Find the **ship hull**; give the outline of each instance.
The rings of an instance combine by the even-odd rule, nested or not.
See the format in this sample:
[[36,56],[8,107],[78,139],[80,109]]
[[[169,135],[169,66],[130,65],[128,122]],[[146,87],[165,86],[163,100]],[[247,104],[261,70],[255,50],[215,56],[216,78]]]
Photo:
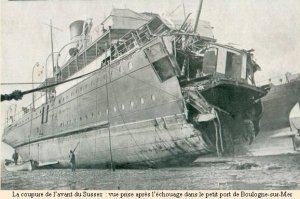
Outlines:
[[134,123],[107,128],[103,128],[86,132],[81,132],[67,136],[59,137],[25,145],[18,148],[18,151],[23,159],[32,159],[41,164],[44,162],[59,161],[54,167],[59,168],[66,168],[70,167],[69,156],[69,151],[75,148],[76,164],[78,168],[103,168],[108,167],[112,164],[116,167],[124,167],[128,168],[133,167],[160,167],[174,165],[187,164],[195,160],[199,155],[209,153],[214,151],[214,147],[206,140],[204,140],[202,133],[194,129],[194,127],[186,122],[183,115],[173,115],[156,120],[142,121]]
[[[258,100],[266,92],[251,85],[230,81],[221,82],[216,85],[212,82],[211,91],[219,93],[218,97],[198,91],[198,87],[182,87],[181,79],[186,79],[189,85],[189,78],[180,74],[180,56],[176,57],[176,36],[165,34],[170,29],[158,18],[154,18],[145,26],[126,35],[126,41],[121,40],[104,53],[102,48],[100,52],[98,47],[105,47],[104,42],[106,37],[100,38],[85,50],[72,57],[55,75],[60,84],[51,89],[48,102],[37,108],[29,111],[21,119],[14,122],[5,129],[3,141],[17,150],[24,160],[32,160],[38,165],[45,165],[52,162],[54,167],[65,168],[70,167],[69,156],[69,150],[75,150],[76,165],[81,168],[117,166],[118,167],[159,167],[190,163],[201,155],[213,152],[220,154],[229,149],[238,142],[251,142],[258,131],[255,122],[259,119],[260,111],[253,106],[254,100]],[[244,96],[235,96],[234,103],[224,107],[218,103],[210,106],[210,100],[214,102],[222,95],[229,103],[231,94]],[[235,136],[231,136],[231,126],[243,128],[243,132],[237,131]],[[200,56],[189,64],[200,68]],[[182,68],[189,63],[188,59],[184,59]],[[231,113],[237,108],[244,107],[235,114]],[[79,79],[70,81],[75,73]],[[241,70],[243,66],[237,63],[236,67]],[[247,58],[245,53],[238,58]],[[114,33],[109,31],[111,37]],[[244,111],[248,113],[246,117]]]
[[[158,37],[139,49],[133,50],[121,59],[114,62],[75,85],[67,88],[56,87],[56,91],[63,90],[56,98],[24,116],[23,119],[7,127],[2,140],[17,150],[24,160],[32,160],[39,164],[43,165],[48,162],[59,162],[52,167],[65,168],[70,167],[69,156],[69,151],[75,149],[76,164],[79,168],[106,167],[112,164],[119,167],[158,167],[190,163],[201,155],[216,151],[209,139],[205,139],[206,134],[213,134],[209,137],[214,137],[214,131],[210,129],[199,131],[193,125],[188,123],[185,117],[185,107],[179,83],[176,75],[165,80],[161,80],[153,66],[157,63],[162,63],[166,67],[173,67],[174,62],[164,47],[164,41]],[[88,65],[97,67],[101,60],[97,60]],[[70,82],[61,86],[69,86]]]
[[251,155],[259,156],[266,155],[272,155],[292,153],[299,152],[300,140],[299,136],[300,122],[300,116],[299,107],[297,103],[291,110],[287,117],[289,118],[289,123],[288,127],[265,131],[261,133],[257,136],[255,141],[252,145],[247,148],[247,152]]
[[270,91],[266,96],[262,98],[263,109],[263,113],[260,122],[260,128],[262,132],[265,131],[275,130],[284,128],[289,127],[289,114],[294,105],[300,100],[300,80],[296,80],[282,85],[272,86]]

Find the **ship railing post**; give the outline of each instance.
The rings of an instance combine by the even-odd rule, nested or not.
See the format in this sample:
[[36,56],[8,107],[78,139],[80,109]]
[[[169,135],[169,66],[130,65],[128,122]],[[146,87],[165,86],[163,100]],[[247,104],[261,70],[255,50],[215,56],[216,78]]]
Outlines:
[[142,41],[139,34],[137,30],[135,30],[135,32],[137,36],[139,43],[142,43]]
[[139,46],[139,41],[135,34],[132,32],[132,37],[134,38],[136,45],[134,46]]
[[123,44],[125,48],[125,52],[127,52],[129,49],[127,46],[125,41],[122,41]]
[[76,56],[76,68],[77,72],[76,70],[77,73],[79,71],[78,60],[78,53]]
[[134,44],[136,41],[132,33],[131,33],[129,38],[124,42],[127,43],[127,46],[129,50],[135,47],[135,44]]
[[150,35],[154,35],[153,34],[148,25],[147,23],[146,26],[146,27]]
[[86,50],[84,50],[83,56],[83,60],[84,66],[81,68],[83,68],[87,65],[86,56]]
[[116,53],[116,57],[117,57],[121,54],[120,53],[118,50],[118,45],[114,44],[111,45],[114,47],[114,51],[112,51]]

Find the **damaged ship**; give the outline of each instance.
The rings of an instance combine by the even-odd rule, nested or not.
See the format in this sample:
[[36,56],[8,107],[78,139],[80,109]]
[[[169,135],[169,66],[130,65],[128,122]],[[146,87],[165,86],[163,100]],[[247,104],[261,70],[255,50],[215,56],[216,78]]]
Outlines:
[[113,9],[111,13],[102,23],[101,35],[91,39],[91,21],[77,20],[70,25],[72,46],[69,50],[70,56],[66,63],[60,64],[58,55],[56,59],[52,78],[47,78],[41,87],[51,84],[56,85],[41,91],[45,93],[45,102],[38,107],[31,106],[20,119],[12,119],[4,131],[2,141],[15,148],[24,161],[33,161],[38,167],[49,166],[60,168],[69,167],[69,151],[76,149],[76,165],[81,168],[99,168],[111,165],[118,167],[158,167],[190,163],[202,155],[210,153],[223,154],[234,152],[234,145],[251,144],[259,131],[259,122],[262,111],[261,98],[267,93],[266,88],[255,86],[254,73],[260,67],[254,62],[252,52],[217,43],[213,36],[209,22],[197,21],[192,28],[187,19],[179,23],[165,19],[156,14],[148,13],[137,13],[128,9]]
[[[300,74],[293,74],[287,73],[285,76],[286,82],[278,85],[271,84],[271,88],[267,95],[262,98],[263,108],[263,115],[261,119],[260,124],[261,131],[270,131],[284,128],[289,127],[289,114],[293,107],[300,99]],[[282,81],[282,79],[279,80]],[[273,116],[276,115],[276,117]]]

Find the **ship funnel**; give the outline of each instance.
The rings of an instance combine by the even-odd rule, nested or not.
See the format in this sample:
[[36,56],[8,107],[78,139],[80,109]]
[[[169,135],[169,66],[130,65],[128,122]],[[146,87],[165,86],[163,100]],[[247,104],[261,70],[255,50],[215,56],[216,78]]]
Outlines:
[[83,31],[83,27],[85,22],[82,20],[78,20],[73,22],[70,24],[70,37],[72,41],[75,37],[77,37],[81,35]]
[[92,26],[92,19],[91,19],[84,20],[79,20],[75,21],[70,24],[70,37],[72,44],[73,42],[73,47],[70,48],[69,51],[70,56],[75,56],[80,50],[82,48],[86,47],[90,41],[91,40],[88,36]]

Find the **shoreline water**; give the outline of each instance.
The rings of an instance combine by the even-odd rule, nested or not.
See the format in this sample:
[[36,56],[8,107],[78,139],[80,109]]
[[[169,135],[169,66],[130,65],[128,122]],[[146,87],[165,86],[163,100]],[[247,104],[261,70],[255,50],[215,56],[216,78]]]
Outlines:
[[[148,189],[152,190],[157,189],[181,190],[182,189],[204,189],[208,190],[215,189],[234,189],[239,190],[243,189],[252,190],[257,189],[261,190],[274,189],[300,189],[300,179],[296,177],[300,175],[300,154],[287,154],[282,155],[251,157],[241,157],[232,159],[232,161],[206,162],[201,157],[196,161],[190,165],[182,167],[176,167],[156,169],[118,169],[114,172],[107,169],[77,169],[75,173],[68,169],[35,170],[30,172],[7,172],[2,166],[1,177],[1,186],[2,190],[47,190],[51,189],[58,190],[68,190],[79,189],[84,190],[137,189],[137,190]],[[246,163],[250,163],[250,167],[241,167],[237,166]]]

